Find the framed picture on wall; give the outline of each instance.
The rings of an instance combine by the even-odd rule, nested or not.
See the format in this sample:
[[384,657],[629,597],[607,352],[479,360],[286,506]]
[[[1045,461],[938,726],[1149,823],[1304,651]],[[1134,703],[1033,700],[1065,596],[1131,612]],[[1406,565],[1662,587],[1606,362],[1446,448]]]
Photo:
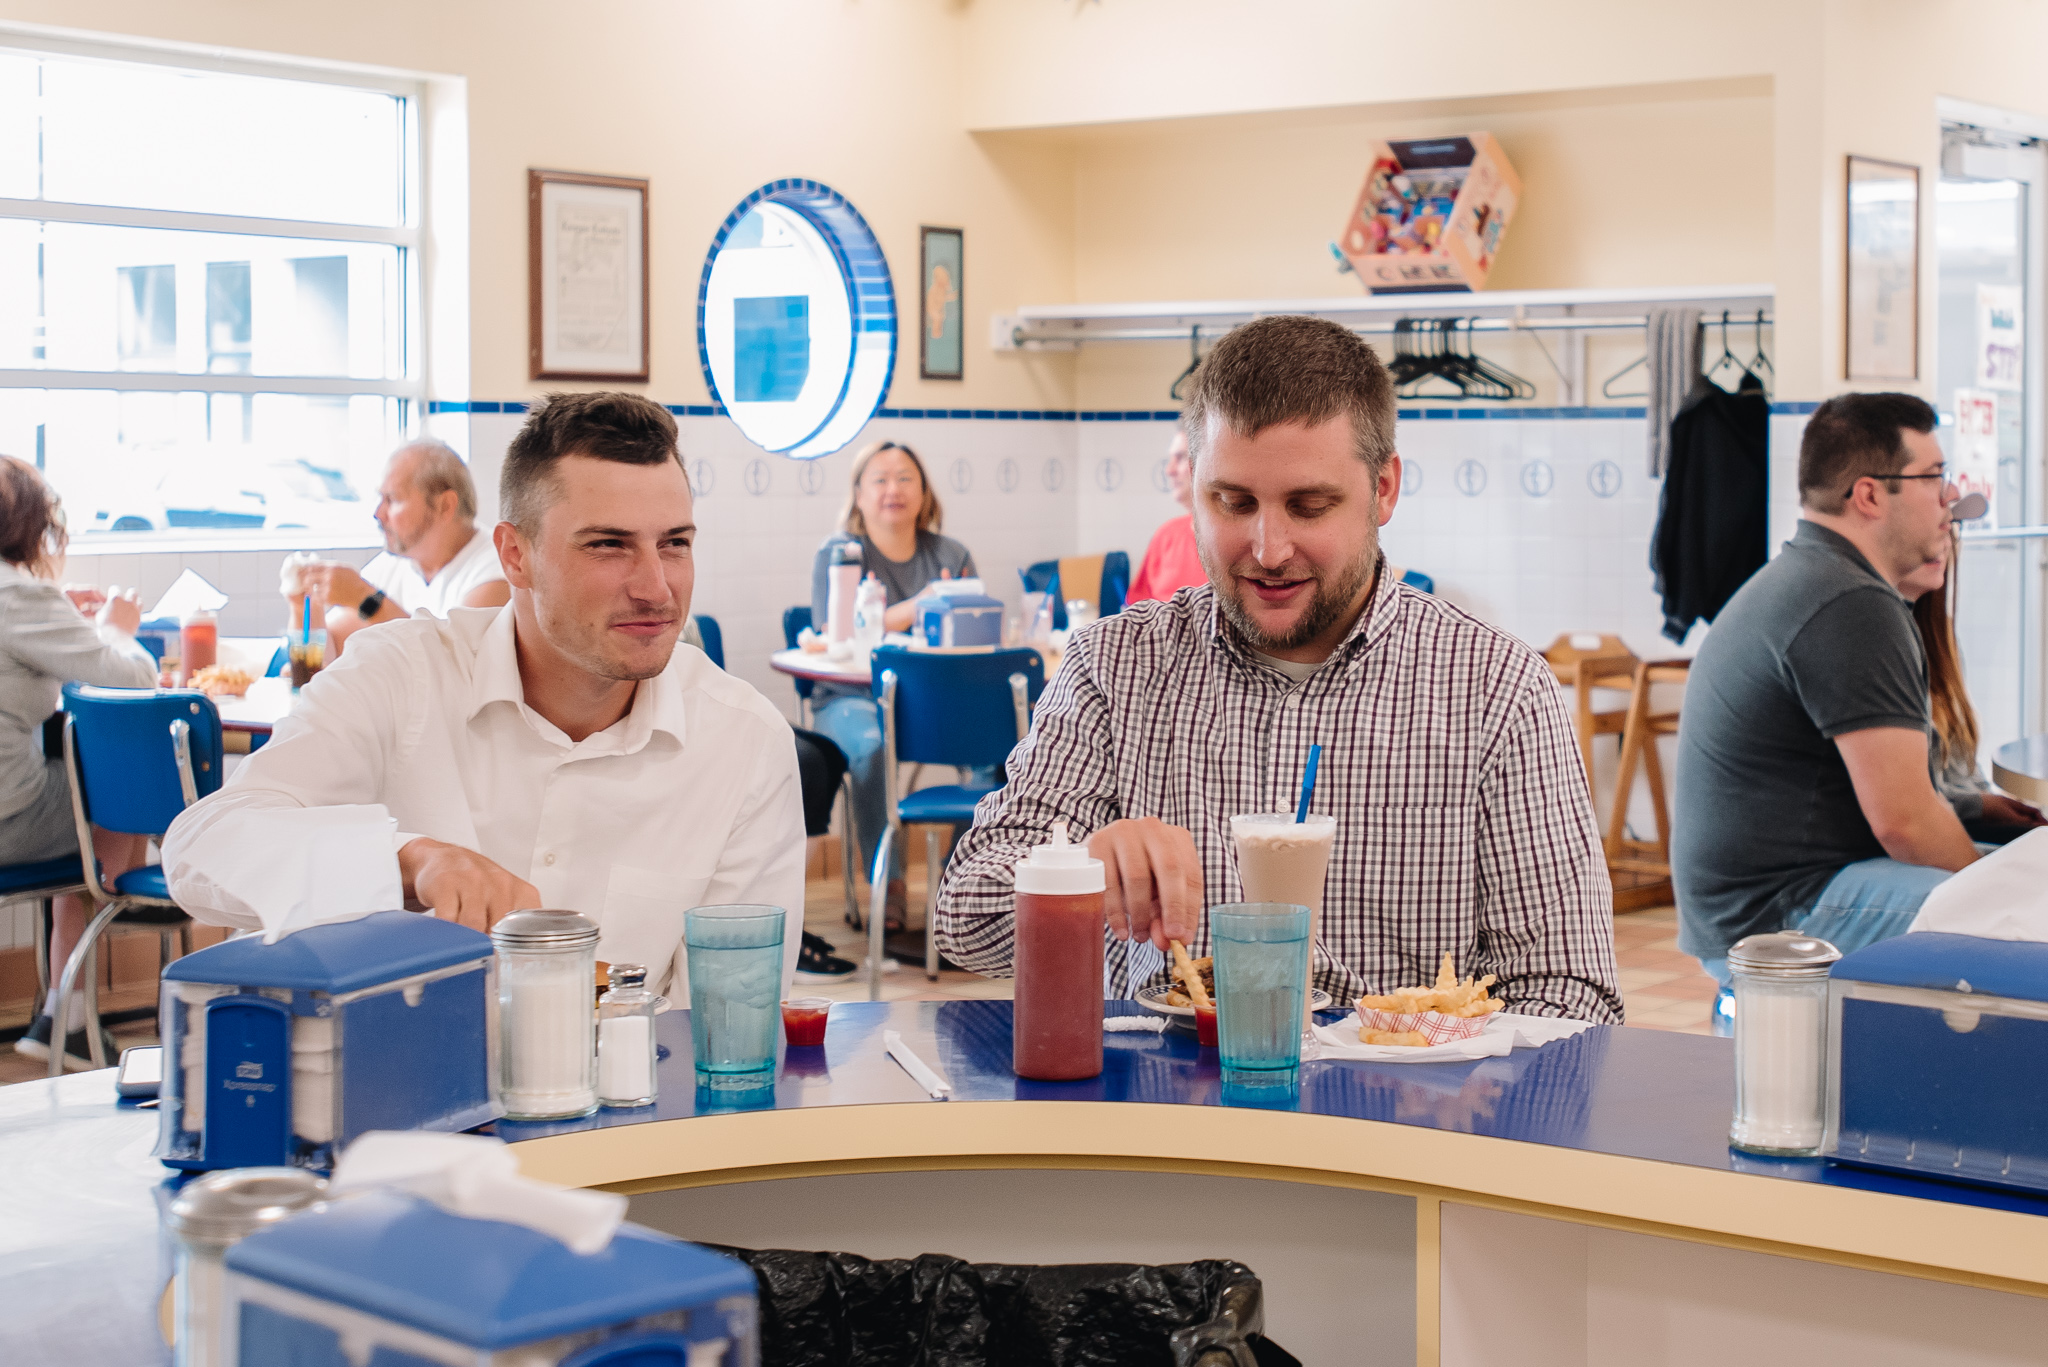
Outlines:
[[532,379],[577,379],[641,381],[648,380],[648,180],[541,170],[529,170],[530,372]]
[[960,379],[964,377],[963,312],[964,278],[964,229],[921,227],[920,375],[927,379]]
[[1910,380],[1918,378],[1918,285],[1919,167],[1850,155],[1847,162],[1846,340],[1845,375],[1851,380]]

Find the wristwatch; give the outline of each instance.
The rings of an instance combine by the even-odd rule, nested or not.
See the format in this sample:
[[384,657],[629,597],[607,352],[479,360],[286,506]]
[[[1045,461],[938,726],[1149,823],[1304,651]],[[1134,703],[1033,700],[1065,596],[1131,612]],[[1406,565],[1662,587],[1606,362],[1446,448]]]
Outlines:
[[383,607],[388,597],[382,590],[376,590],[363,600],[358,609],[360,617],[366,620],[373,618]]

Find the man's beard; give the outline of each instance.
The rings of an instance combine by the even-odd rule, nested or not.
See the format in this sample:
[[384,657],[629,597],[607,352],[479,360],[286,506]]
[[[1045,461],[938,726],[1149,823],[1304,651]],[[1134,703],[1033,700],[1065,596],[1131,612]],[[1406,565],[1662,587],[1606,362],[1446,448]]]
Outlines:
[[1197,545],[1212,585],[1217,587],[1217,597],[1227,621],[1253,649],[1266,654],[1303,647],[1330,628],[1348,613],[1377,568],[1379,549],[1376,537],[1334,582],[1316,574],[1311,602],[1291,629],[1281,636],[1269,636],[1257,626],[1242,599],[1245,591],[1234,572],[1220,570],[1211,562],[1208,547]]

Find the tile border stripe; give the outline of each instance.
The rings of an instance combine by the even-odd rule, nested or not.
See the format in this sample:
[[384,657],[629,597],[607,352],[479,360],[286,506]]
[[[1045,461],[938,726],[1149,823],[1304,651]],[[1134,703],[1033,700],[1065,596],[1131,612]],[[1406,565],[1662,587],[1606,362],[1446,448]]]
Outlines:
[[[1180,410],[1051,410],[883,407],[877,409],[874,416],[880,420],[922,420],[1112,422],[1171,422],[1180,419]],[[1645,420],[1646,408],[1629,406],[1525,407],[1495,405],[1464,408],[1444,407],[1406,407],[1396,410],[1400,421],[1444,421]],[[429,414],[520,414],[529,410],[526,401],[428,400]],[[711,417],[727,415],[723,404],[667,404],[668,411],[679,417]],[[1809,415],[1820,406],[1815,401],[1772,402],[1770,412],[1775,416]]]

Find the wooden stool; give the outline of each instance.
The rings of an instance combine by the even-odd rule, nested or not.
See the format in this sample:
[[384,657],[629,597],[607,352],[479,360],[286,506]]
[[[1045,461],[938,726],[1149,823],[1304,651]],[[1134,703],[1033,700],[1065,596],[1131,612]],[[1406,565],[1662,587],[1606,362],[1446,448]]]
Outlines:
[[[1617,913],[1668,904],[1673,900],[1669,858],[1670,825],[1657,737],[1677,734],[1681,712],[1651,712],[1650,693],[1655,685],[1685,684],[1689,677],[1689,659],[1638,663],[1624,722],[1622,751],[1608,833],[1604,843]],[[1638,761],[1649,781],[1656,836],[1652,841],[1627,839],[1626,822]]]
[[1575,727],[1590,796],[1593,792],[1593,738],[1601,734],[1623,735],[1629,709],[1598,711],[1592,705],[1593,690],[1602,688],[1627,693],[1631,690],[1638,659],[1616,635],[1600,634],[1597,645],[1573,645],[1574,635],[1584,639],[1593,633],[1569,633],[1559,636],[1543,653],[1559,683],[1575,690]]

